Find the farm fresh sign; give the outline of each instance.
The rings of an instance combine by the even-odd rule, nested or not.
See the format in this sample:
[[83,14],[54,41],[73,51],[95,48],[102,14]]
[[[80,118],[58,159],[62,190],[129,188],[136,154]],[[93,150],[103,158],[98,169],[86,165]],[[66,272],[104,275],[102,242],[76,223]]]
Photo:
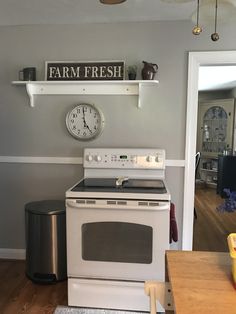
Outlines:
[[124,61],[115,61],[93,62],[67,62],[63,61],[63,62],[56,61],[48,62],[48,60],[45,64],[45,71],[46,75],[45,79],[48,81],[52,80],[53,81],[64,80],[62,81],[71,80],[124,80]]

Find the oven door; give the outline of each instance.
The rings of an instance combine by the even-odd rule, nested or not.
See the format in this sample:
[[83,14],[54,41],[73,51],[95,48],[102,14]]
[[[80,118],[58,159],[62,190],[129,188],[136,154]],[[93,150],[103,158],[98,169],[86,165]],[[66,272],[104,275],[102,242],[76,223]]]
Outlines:
[[67,199],[66,204],[67,226],[67,264],[69,277],[106,279],[144,281],[149,279],[164,280],[165,250],[169,249],[169,202],[165,202],[122,200]]

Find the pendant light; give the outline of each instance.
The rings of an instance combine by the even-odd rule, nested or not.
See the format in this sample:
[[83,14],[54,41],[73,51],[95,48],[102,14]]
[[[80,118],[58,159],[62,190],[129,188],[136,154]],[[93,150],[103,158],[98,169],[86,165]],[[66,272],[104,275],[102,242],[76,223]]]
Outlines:
[[101,0],[99,1],[103,4],[110,4],[108,5],[119,4],[124,2],[127,0]]
[[213,34],[211,34],[211,37],[212,41],[218,41],[219,39],[219,34],[217,32],[217,21],[218,5],[218,0],[216,0],[215,7],[215,29]]
[[[199,24],[199,16],[201,16],[200,21],[201,19],[201,25],[207,25],[210,23],[214,23],[214,31],[211,35],[211,40],[215,42],[219,40],[219,35],[217,32],[217,25],[220,21],[222,23],[226,22],[229,23],[235,21],[236,13],[236,0],[197,0],[197,5],[197,9],[193,13],[191,17],[192,20],[195,25],[192,31],[193,35],[198,35],[202,32],[202,28]],[[182,4],[193,1],[196,1],[196,0],[159,0],[165,3],[174,4]],[[219,6],[219,11],[218,9]]]
[[199,35],[202,31],[202,29],[199,25],[199,4],[200,6],[199,0],[197,0],[197,19],[196,23],[197,22],[192,31],[193,34],[195,35]]

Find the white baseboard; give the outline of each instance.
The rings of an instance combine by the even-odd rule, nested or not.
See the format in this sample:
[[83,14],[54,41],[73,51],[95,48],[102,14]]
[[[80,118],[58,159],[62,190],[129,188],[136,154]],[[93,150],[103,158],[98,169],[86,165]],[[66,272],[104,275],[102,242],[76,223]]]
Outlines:
[[0,248],[0,259],[12,259],[21,260],[25,260],[25,258],[26,254],[25,249],[12,249],[4,248]]

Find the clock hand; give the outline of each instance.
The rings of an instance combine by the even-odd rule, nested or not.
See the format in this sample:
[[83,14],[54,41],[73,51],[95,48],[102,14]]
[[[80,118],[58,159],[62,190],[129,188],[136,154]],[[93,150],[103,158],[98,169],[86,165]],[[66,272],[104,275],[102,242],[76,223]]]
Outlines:
[[82,117],[84,125],[84,128],[88,127],[87,126],[85,119],[85,114],[84,107],[82,107],[83,117]]
[[85,118],[83,119],[84,123],[84,128],[87,128],[90,132],[91,134],[92,132],[87,123],[86,122]]
[[90,132],[91,134],[92,132],[88,125],[86,123],[86,127]]
[[87,123],[86,124],[85,115],[84,107],[82,108],[83,114],[83,119],[82,117],[84,124],[84,128],[87,128],[90,132],[91,134],[92,132]]

